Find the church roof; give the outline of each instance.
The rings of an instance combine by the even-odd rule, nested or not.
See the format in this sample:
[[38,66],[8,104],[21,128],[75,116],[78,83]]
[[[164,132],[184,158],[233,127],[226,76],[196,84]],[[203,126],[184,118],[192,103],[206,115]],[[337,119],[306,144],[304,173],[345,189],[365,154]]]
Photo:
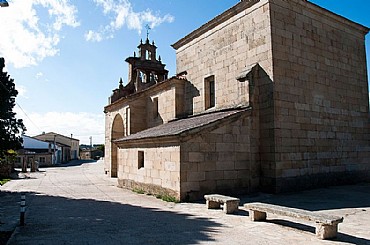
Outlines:
[[117,140],[114,142],[121,143],[127,143],[135,141],[147,139],[167,137],[180,136],[184,136],[190,133],[195,131],[197,132],[205,128],[205,127],[220,123],[227,119],[229,119],[240,116],[244,112],[249,111],[249,108],[245,109],[234,109],[221,111],[193,116],[188,118],[175,120],[155,127],[144,130]]

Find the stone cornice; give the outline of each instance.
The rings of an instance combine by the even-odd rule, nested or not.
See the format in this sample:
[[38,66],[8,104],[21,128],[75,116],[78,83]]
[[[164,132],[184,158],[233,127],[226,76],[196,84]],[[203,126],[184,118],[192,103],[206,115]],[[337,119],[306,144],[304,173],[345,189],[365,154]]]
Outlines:
[[326,16],[340,22],[357,29],[361,30],[361,32],[365,35],[370,31],[369,27],[367,27],[363,25],[349,19],[343,16],[333,12],[320,6],[316,4],[306,0],[305,2],[307,3],[310,9]]
[[203,25],[175,43],[171,45],[175,50],[179,49],[179,48],[205,33],[210,30],[228,20],[239,13],[248,8],[259,2],[261,0],[244,0],[234,6],[216,17],[210,21]]
[[[247,1],[242,1],[213,19],[192,32],[175,43],[170,45],[176,50],[202,35],[208,31],[214,28],[219,25],[248,8],[259,2],[261,0],[251,0]],[[308,4],[309,8],[314,9],[320,12],[325,15],[342,22],[347,24],[350,26],[355,27],[359,29],[366,35],[370,30],[369,28],[346,18],[309,1],[303,0]],[[275,2],[272,0],[270,0],[270,2]]]

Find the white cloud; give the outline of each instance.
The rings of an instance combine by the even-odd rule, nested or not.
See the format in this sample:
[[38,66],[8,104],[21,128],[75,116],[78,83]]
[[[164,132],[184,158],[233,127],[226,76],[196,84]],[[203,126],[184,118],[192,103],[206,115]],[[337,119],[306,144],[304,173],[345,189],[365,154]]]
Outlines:
[[18,96],[28,99],[28,97],[26,95],[27,91],[26,87],[18,84],[15,84],[16,89],[18,92]]
[[36,75],[36,79],[38,79],[42,77],[43,75],[43,73],[42,72],[38,72]]
[[97,32],[90,30],[85,35],[86,42],[87,41],[99,42],[103,39],[101,34]]
[[85,39],[88,41],[94,41],[99,42],[105,39],[109,39],[114,37],[114,33],[122,28],[126,25],[128,29],[137,31],[141,34],[142,29],[145,24],[149,24],[150,28],[154,28],[165,22],[171,23],[174,21],[174,17],[168,14],[162,17],[158,14],[154,14],[150,9],[140,12],[135,12],[132,7],[131,3],[127,0],[93,0],[97,5],[102,8],[104,14],[108,16],[113,16],[109,24],[100,27],[98,31],[89,30],[85,35]]
[[73,138],[79,139],[81,144],[89,144],[90,140],[89,139],[90,135],[93,139],[93,144],[97,144],[104,143],[104,114],[95,114],[83,112],[76,113],[68,112],[58,112],[36,113],[35,112],[27,113],[28,117],[25,114],[19,107],[15,107],[15,111],[17,114],[17,118],[22,118],[27,129],[26,134],[32,136],[40,134],[43,132],[53,132],[68,136],[73,134]]
[[[20,0],[13,0],[10,7],[1,9],[0,21],[1,25],[0,46],[0,55],[5,57],[7,63],[12,63],[16,68],[35,65],[47,57],[57,55],[59,51],[57,47],[60,40],[60,31],[63,26],[77,27],[79,24],[76,20],[77,9],[66,0],[34,0],[30,1]],[[47,10],[49,15],[49,22],[42,22],[36,9],[41,9],[35,7],[40,7]]]

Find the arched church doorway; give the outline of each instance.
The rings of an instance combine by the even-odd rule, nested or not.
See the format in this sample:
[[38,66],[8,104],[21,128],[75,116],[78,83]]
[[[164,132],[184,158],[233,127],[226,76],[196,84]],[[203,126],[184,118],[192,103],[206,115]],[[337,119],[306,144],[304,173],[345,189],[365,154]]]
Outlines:
[[118,174],[118,148],[117,146],[113,141],[120,138],[124,137],[124,126],[122,117],[118,114],[117,114],[113,122],[111,136],[111,177],[116,178]]

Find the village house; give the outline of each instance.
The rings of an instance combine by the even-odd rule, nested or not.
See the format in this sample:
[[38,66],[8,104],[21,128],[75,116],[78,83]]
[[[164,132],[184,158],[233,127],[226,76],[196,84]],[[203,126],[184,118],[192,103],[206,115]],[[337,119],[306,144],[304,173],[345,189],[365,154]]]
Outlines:
[[274,193],[312,188],[328,185],[344,184],[370,180],[370,150],[369,101],[365,45],[365,36],[370,29],[304,0],[243,0],[231,8],[200,27],[172,45],[176,51],[177,75],[169,78],[165,66],[156,52],[156,46],[147,39],[138,46],[139,54],[125,59],[129,64],[129,78],[126,87],[121,81],[118,88],[114,90],[109,103],[105,108],[105,172],[112,177],[117,177],[119,186],[130,188],[139,188],[149,193],[171,195],[181,200],[195,200],[208,193],[241,194],[262,191]]
[[97,147],[87,146],[89,147],[81,147],[80,152],[79,158],[82,160],[97,160],[103,157],[104,157],[104,151],[101,149]]
[[23,141],[22,145],[22,149],[18,150],[16,160],[14,166],[20,168],[30,166],[36,162],[37,162],[39,167],[44,167],[51,166],[57,163],[56,160],[59,152],[61,152],[61,147],[53,144],[53,143],[40,140],[30,136],[22,135],[22,139]]
[[53,143],[61,147],[62,151],[58,154],[57,158],[57,162],[65,163],[75,159],[78,159],[79,155],[79,140],[72,137],[65,136],[57,133],[51,132],[47,133],[43,133],[34,137],[34,138],[45,141]]

